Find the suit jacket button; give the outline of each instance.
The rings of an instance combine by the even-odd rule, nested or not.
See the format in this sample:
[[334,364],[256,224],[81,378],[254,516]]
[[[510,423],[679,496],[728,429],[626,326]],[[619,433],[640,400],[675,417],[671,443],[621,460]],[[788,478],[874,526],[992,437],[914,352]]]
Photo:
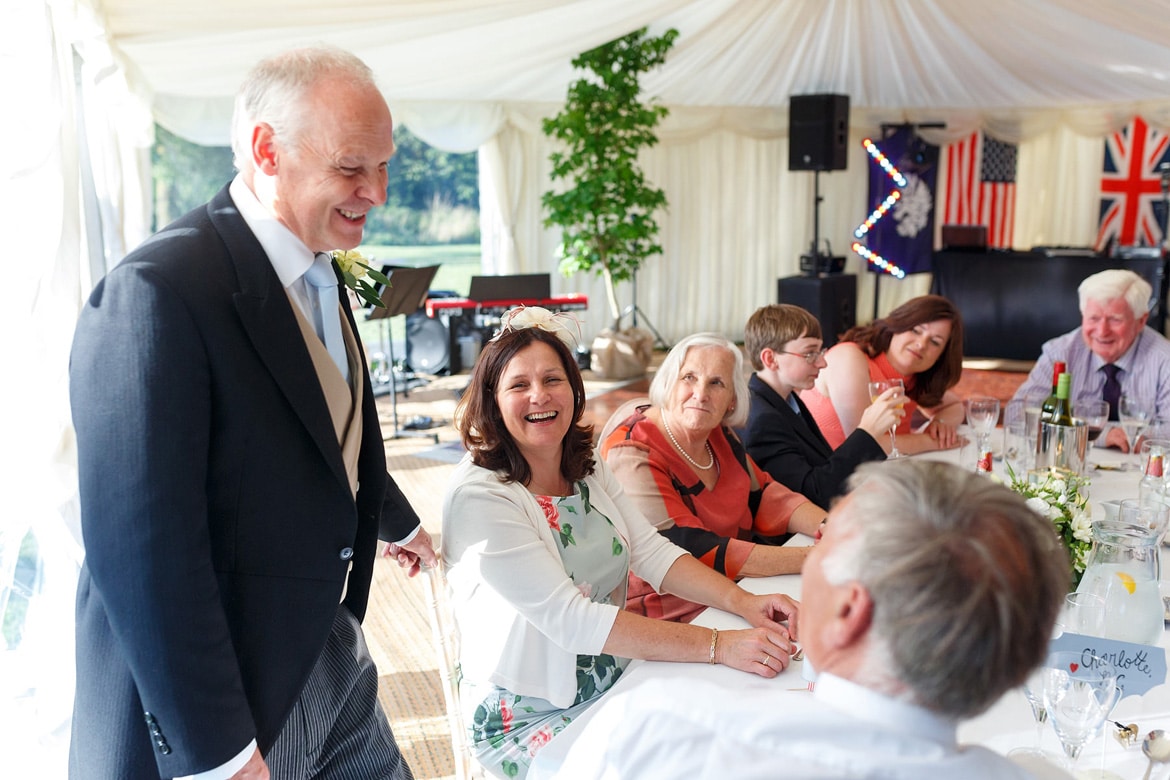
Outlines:
[[159,745],[159,751],[164,755],[169,755],[173,750],[166,744],[164,743]]
[[156,723],[156,720],[152,713],[147,710],[144,714],[146,723],[152,725]]
[[339,557],[341,560],[346,561],[350,560],[353,556],[353,549],[350,547],[345,547],[340,550]]

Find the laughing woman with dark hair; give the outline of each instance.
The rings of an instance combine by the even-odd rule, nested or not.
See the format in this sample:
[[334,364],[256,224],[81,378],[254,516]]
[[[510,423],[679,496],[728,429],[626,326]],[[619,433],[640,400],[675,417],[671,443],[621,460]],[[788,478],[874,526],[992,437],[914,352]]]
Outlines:
[[[442,552],[462,647],[460,697],[473,751],[480,763],[495,776],[523,777],[538,749],[614,684],[631,658],[718,663],[770,678],[787,666],[796,633],[797,605],[784,595],[753,596],[661,537],[626,496],[606,466],[592,459],[590,428],[581,424],[585,401],[583,382],[560,318],[533,306],[506,314],[501,332],[481,353],[455,419],[468,453],[451,478],[443,509]],[[650,619],[624,611],[629,571],[633,570],[658,589],[737,614],[756,627],[738,631],[723,631]]]
[[[822,370],[813,388],[800,395],[829,444],[836,449],[857,427],[864,410],[871,402],[868,390],[869,381],[901,379],[906,390],[905,414],[896,430],[898,449],[905,454],[958,447],[957,427],[965,414],[960,400],[951,390],[961,378],[963,337],[961,315],[951,302],[941,296],[927,295],[911,299],[884,317],[846,331],[840,342],[825,354],[826,367]],[[919,433],[911,431],[927,419],[929,423]],[[915,410],[922,415],[915,421]]]

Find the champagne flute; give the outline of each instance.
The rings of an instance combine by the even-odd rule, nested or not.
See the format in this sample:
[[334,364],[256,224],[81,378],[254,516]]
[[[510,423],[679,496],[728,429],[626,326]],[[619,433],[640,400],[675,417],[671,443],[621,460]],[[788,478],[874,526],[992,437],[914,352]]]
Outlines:
[[[1120,423],[1126,434],[1128,447],[1131,453],[1135,451],[1140,434],[1145,429],[1153,415],[1153,402],[1149,399],[1123,393],[1118,404]],[[1141,467],[1127,463],[1126,470],[1133,470]]]
[[[884,392],[892,387],[896,387],[900,389],[900,395],[904,390],[904,382],[900,379],[894,379],[892,380],[884,380],[872,381],[868,383],[868,389],[871,403],[875,401]],[[901,457],[901,453],[897,450],[896,443],[896,431],[897,423],[890,428],[891,448],[888,458],[892,459]],[[898,403],[897,408],[902,409],[904,404]]]

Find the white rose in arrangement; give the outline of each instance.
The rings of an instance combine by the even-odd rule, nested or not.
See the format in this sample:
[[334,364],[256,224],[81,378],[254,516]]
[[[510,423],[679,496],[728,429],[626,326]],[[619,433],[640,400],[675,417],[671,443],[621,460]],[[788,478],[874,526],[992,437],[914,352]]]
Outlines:
[[1021,479],[1008,467],[1009,488],[1025,498],[1027,507],[1052,522],[1055,531],[1068,551],[1073,573],[1073,588],[1078,584],[1086,565],[1086,558],[1092,542],[1090,509],[1088,503],[1088,479],[1061,472],[1034,472]]
[[1045,518],[1049,518],[1049,505],[1045,500],[1038,497],[1034,497],[1026,499],[1026,505],[1033,511]]
[[1071,525],[1074,538],[1081,541],[1091,543],[1092,539],[1092,524],[1090,519],[1086,513],[1078,513],[1073,519]]

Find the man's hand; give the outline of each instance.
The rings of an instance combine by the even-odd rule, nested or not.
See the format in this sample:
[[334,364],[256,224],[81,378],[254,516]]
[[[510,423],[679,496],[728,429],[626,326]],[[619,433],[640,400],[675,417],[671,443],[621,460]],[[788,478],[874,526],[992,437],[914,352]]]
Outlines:
[[1115,448],[1124,453],[1130,452],[1129,444],[1124,430],[1118,426],[1112,426],[1105,436],[1105,446],[1109,448]]
[[260,752],[257,748],[253,753],[246,764],[239,770],[231,776],[230,780],[270,780],[270,775],[269,770]]
[[386,557],[396,559],[400,567],[407,569],[408,576],[412,577],[418,574],[422,566],[433,567],[437,565],[438,558],[433,546],[433,542],[428,532],[421,528],[411,541],[401,546],[395,543],[388,544],[383,554]]

